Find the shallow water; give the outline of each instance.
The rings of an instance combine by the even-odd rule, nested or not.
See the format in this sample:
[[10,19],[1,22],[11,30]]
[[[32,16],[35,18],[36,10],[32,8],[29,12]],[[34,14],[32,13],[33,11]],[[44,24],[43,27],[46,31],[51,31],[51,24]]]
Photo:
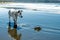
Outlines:
[[[4,8],[0,8],[0,40],[12,40],[16,39],[17,40],[60,40],[60,13],[59,15],[56,10],[55,12],[51,11],[53,12],[49,11],[49,12],[44,10],[40,11],[36,11],[27,9],[20,9],[24,11],[22,12],[23,18],[20,18],[19,16],[17,23],[18,26],[17,29],[15,29],[12,27],[11,26],[12,29],[9,29],[9,22],[8,13],[9,9]],[[39,26],[41,29],[38,31],[33,29],[37,26]],[[13,21],[11,18],[11,24],[13,27]]]

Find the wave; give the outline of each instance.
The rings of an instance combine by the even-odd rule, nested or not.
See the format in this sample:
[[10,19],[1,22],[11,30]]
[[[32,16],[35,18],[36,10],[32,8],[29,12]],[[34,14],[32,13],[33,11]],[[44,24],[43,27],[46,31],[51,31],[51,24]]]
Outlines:
[[7,4],[0,4],[1,9],[3,6],[3,8],[12,9],[26,9],[36,11],[41,11],[45,12],[54,13],[60,14],[60,10],[59,12],[60,8],[60,6],[57,2],[56,4],[54,3],[11,3]]

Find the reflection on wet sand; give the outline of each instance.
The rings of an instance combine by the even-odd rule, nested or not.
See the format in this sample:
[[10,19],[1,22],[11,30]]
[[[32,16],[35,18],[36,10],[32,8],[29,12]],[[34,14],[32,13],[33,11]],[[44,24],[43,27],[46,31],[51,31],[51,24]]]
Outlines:
[[40,31],[41,29],[41,27],[39,26],[37,26],[33,29],[36,31]]
[[15,24],[13,29],[11,29],[11,26],[9,22],[8,28],[8,32],[11,37],[15,39],[12,40],[16,39],[14,40],[21,40],[21,36],[23,35],[17,33],[17,29],[16,28],[17,26]]

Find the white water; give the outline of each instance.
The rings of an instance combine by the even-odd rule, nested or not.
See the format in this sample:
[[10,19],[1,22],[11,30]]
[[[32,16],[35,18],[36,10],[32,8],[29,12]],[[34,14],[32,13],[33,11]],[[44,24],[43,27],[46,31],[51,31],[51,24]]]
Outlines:
[[60,14],[60,5],[57,3],[10,3],[8,4],[0,4],[0,7],[7,7],[5,8],[9,7],[18,8],[23,8],[31,10],[34,10],[37,11],[35,10],[40,11],[51,13],[55,13]]

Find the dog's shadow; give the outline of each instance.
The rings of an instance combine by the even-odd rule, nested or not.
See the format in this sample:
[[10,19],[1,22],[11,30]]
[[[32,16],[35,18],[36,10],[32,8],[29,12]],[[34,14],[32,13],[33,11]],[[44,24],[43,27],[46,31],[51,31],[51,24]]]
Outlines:
[[[17,32],[17,25],[13,25],[15,24],[9,22],[8,25],[8,34],[13,38],[17,40],[20,40],[21,38],[21,34],[22,36],[21,32],[19,35]],[[12,28],[12,29],[11,30],[11,28]]]

